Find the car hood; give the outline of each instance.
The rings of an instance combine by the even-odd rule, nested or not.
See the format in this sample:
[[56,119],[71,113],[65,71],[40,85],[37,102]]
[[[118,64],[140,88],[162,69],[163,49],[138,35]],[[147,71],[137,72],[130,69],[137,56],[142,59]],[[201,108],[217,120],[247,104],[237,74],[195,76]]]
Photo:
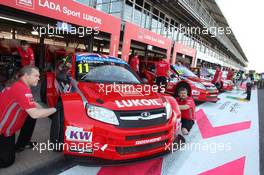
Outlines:
[[114,84],[87,83],[86,83],[80,82],[78,86],[80,90],[87,100],[89,104],[103,107],[108,109],[115,110],[139,110],[156,109],[165,107],[165,102],[166,102],[165,98],[161,96],[161,94],[154,92],[149,90],[150,85],[136,84],[135,85],[127,84],[120,85]]
[[193,82],[200,83],[204,85],[206,87],[212,87],[215,85],[213,84],[209,81],[204,80],[197,77],[185,77],[185,79],[190,81]]
[[201,82],[204,86],[209,87],[210,86],[214,86],[214,84],[210,82],[205,80],[201,80]]
[[200,79],[197,77],[180,77],[183,79],[188,80],[194,82],[201,83],[201,79]]

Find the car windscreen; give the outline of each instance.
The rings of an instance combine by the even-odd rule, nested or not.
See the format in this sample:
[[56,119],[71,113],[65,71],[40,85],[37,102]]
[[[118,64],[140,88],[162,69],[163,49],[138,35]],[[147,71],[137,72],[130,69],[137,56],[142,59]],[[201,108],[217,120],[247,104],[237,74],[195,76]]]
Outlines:
[[209,69],[211,68],[207,69],[210,74],[213,75],[215,74],[216,70],[214,69]]
[[181,66],[173,65],[174,70],[181,76],[188,77],[197,77],[194,73],[187,68],[183,66]]
[[140,80],[138,79],[127,64],[127,63],[121,60],[117,59],[104,58],[92,57],[83,57],[81,58],[77,57],[76,60],[76,77],[78,81],[89,82],[109,83],[126,84],[141,84]]

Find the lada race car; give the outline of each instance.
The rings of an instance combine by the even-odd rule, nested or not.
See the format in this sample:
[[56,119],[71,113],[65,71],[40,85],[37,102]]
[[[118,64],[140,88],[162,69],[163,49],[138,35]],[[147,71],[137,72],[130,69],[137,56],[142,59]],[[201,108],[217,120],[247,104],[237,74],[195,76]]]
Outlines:
[[[202,80],[198,77],[186,67],[182,66],[171,65],[169,70],[168,72],[166,92],[175,96],[178,96],[178,92],[180,88],[185,87],[188,91],[189,96],[191,96],[197,101],[201,101],[216,102],[219,100],[218,97],[218,91],[216,87],[212,83],[208,82]],[[146,68],[145,69],[143,75],[147,80],[150,84],[154,84],[156,79],[155,68],[158,63],[159,62],[153,61],[149,61],[143,63]]]
[[[168,145],[172,145],[178,134],[178,130],[180,126],[180,112],[177,103],[173,97],[165,94],[158,93],[153,90],[146,92],[146,87],[151,85],[143,84],[126,62],[118,58],[86,53],[78,53],[73,55],[69,55],[57,64],[55,72],[48,72],[46,75],[46,100],[48,105],[56,107],[58,111],[52,119],[51,134],[51,141],[55,146],[56,150],[63,150],[64,154],[78,157],[82,156],[118,161],[144,158],[165,152]],[[63,144],[63,146],[56,147]],[[61,75],[66,74],[66,76]]]
[[[201,73],[200,69],[198,68],[191,68],[192,71],[195,71],[197,76],[201,78],[201,79],[205,81],[210,82],[213,80],[214,75],[216,71],[216,70],[208,68],[207,71],[205,71]],[[231,80],[227,80],[227,77],[228,71],[222,71],[222,75],[221,86],[219,87],[219,91],[223,91],[221,92],[228,91],[232,91],[234,88],[234,84]]]

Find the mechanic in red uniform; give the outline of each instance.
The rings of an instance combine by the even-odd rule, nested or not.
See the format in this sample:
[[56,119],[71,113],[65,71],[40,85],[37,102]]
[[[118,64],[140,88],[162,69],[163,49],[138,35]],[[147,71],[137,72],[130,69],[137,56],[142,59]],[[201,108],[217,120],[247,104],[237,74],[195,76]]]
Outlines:
[[23,67],[29,65],[35,65],[35,61],[34,54],[33,50],[30,48],[28,42],[24,40],[23,39],[20,43],[20,47],[17,48],[17,51],[18,53],[21,57],[21,66]]
[[214,77],[212,81],[213,84],[216,84],[214,85],[218,88],[216,89],[221,89],[221,85],[222,75],[221,66],[219,65],[217,65],[216,71]]
[[183,87],[184,88],[180,88],[179,91],[178,98],[176,98],[178,104],[181,111],[182,133],[184,135],[188,135],[191,129],[194,124],[195,120],[195,105],[194,100],[190,97],[188,97],[188,93],[187,89]]
[[139,62],[138,53],[135,53],[134,57],[131,59],[130,64],[132,69],[138,74],[139,74]]
[[156,80],[156,84],[159,86],[164,85],[166,88],[167,84],[168,71],[170,68],[170,63],[163,59],[164,60],[160,60],[157,65],[156,70],[156,76],[157,76]]
[[[31,137],[32,137],[36,122],[36,119],[30,118],[32,117],[27,117],[23,127],[22,128],[20,132],[19,136],[17,140],[16,147],[16,151],[19,152],[23,151],[26,148],[32,148],[34,143],[36,143],[31,141]],[[23,67],[31,65],[34,66],[35,64],[34,52],[33,51],[29,46],[28,42],[24,40],[23,39],[20,43],[20,47],[17,48],[17,54],[19,54],[21,58],[21,65],[22,69]],[[36,92],[37,91],[34,86],[30,89],[34,92]],[[36,95],[35,93],[34,96]]]
[[30,87],[36,86],[39,80],[39,71],[37,67],[31,66],[25,66],[21,71],[21,76],[19,80],[14,83],[10,86],[5,88],[0,94],[0,100],[1,98],[0,107],[0,168],[8,167],[14,163],[15,159],[15,133],[20,130],[24,123],[28,115],[35,119],[40,118],[44,118],[49,116],[56,112],[56,108],[49,108],[45,109],[35,102],[33,97],[31,91]]
[[230,68],[228,70],[227,76],[227,80],[229,80],[233,81],[234,74],[234,70]]

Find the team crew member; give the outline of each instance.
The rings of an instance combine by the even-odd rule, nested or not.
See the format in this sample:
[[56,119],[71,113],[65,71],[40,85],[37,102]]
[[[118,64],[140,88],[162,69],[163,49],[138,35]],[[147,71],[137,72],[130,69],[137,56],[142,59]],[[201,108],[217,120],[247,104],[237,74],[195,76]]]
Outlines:
[[62,62],[58,64],[56,73],[56,79],[57,79],[59,83],[62,88],[63,92],[71,92],[69,91],[73,90],[71,84],[70,86],[70,81],[72,65],[72,60],[70,56],[66,56],[68,57],[63,58]]
[[35,61],[34,54],[33,50],[30,48],[28,42],[24,40],[23,39],[20,43],[20,47],[17,48],[17,51],[18,53],[21,57],[21,67],[22,67],[29,65],[35,65]]
[[261,75],[260,74],[256,74],[257,86],[258,89],[260,89],[261,83]]
[[156,80],[156,84],[160,86],[163,85],[165,85],[165,87],[167,86],[167,82],[168,70],[170,69],[170,65],[169,62],[168,62],[165,60],[160,60],[157,65],[156,70],[156,76],[157,76]]
[[240,90],[240,87],[242,83],[244,72],[241,70],[239,70],[236,75],[236,89],[239,90]]
[[35,102],[31,92],[30,87],[36,86],[39,80],[39,76],[40,76],[38,68],[31,66],[25,66],[21,71],[21,76],[19,80],[10,86],[4,89],[0,94],[0,100],[1,98],[0,107],[0,168],[8,167],[14,163],[15,159],[15,135],[17,131],[21,129],[28,115],[35,119],[40,118],[44,118],[49,116],[56,112],[56,108],[49,108],[45,109]]
[[222,88],[221,87],[222,74],[221,67],[220,65],[217,65],[216,71],[214,77],[212,81],[213,85],[214,83],[217,88],[218,89]]
[[135,53],[135,56],[131,59],[130,64],[132,69],[138,74],[139,74],[139,62],[138,53]]
[[263,89],[264,87],[264,73],[262,73],[261,76],[261,81],[260,79],[261,83],[260,88]]
[[195,105],[194,100],[190,97],[188,97],[188,92],[186,88],[181,88],[179,91],[178,98],[176,98],[177,101],[180,109],[181,111],[182,120],[181,118],[182,126],[182,134],[184,135],[188,135],[191,129],[194,124],[195,118]]
[[230,68],[228,69],[227,78],[225,79],[233,81],[234,73],[233,69]]
[[[35,142],[31,142],[31,138],[35,127],[36,121],[35,119],[28,117],[25,122],[24,125],[21,130],[19,136],[17,140],[16,149],[17,152],[21,152],[22,151],[26,148],[32,148],[34,143]],[[20,55],[21,59],[21,67],[30,66],[28,65],[34,66],[35,64],[34,52],[33,51],[29,46],[28,42],[24,40],[23,39],[20,43],[20,47],[17,48],[17,53]],[[32,89],[34,92],[37,91],[34,86]]]
[[246,100],[250,101],[251,97],[251,92],[253,85],[252,76],[250,75],[248,75],[246,81],[245,80],[246,86],[246,93],[247,95]]

